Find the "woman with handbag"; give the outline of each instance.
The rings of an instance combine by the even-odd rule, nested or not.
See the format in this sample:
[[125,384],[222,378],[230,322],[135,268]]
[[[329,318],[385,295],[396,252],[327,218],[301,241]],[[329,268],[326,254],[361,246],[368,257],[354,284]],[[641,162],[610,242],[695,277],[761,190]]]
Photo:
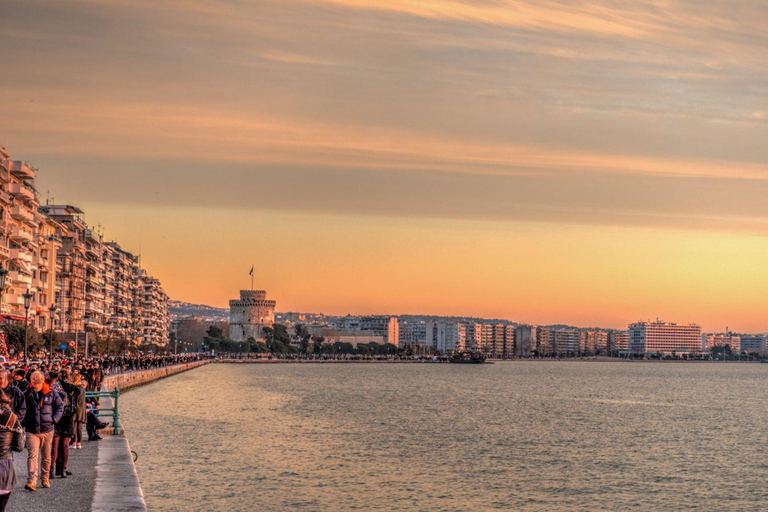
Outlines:
[[16,476],[13,463],[12,451],[21,452],[24,447],[24,443],[23,430],[19,420],[16,415],[11,409],[12,397],[7,394],[4,390],[0,389],[0,512],[4,512],[12,491],[16,483]]

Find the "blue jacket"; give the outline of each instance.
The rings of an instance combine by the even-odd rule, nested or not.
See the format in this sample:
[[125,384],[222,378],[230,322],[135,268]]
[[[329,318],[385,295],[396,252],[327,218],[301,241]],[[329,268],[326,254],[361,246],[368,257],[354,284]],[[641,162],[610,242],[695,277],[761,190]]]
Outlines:
[[27,432],[35,434],[46,433],[54,430],[54,425],[58,422],[62,415],[64,410],[63,402],[60,396],[57,392],[50,389],[45,383],[42,391],[36,392],[31,386],[25,394],[26,404],[26,414],[22,424]]

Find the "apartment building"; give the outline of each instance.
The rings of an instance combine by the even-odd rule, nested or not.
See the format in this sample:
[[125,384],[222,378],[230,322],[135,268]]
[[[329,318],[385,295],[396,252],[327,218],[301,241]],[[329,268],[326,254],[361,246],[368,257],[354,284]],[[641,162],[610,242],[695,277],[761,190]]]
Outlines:
[[552,355],[553,351],[553,343],[551,335],[551,331],[548,327],[540,326],[536,326],[536,348],[540,356],[547,356]]
[[68,338],[77,339],[80,333],[85,330],[86,295],[86,270],[85,233],[88,229],[84,219],[84,212],[75,206],[69,205],[47,205],[40,208],[50,219],[63,227],[59,250],[56,255],[56,290],[55,301],[58,310],[56,329],[62,333]]
[[742,349],[741,346],[741,337],[737,335],[733,335],[729,333],[725,334],[721,333],[719,334],[706,334],[702,335],[702,350],[708,352],[717,347],[722,347],[729,346],[733,354],[740,354]]
[[613,330],[608,333],[608,349],[610,354],[625,352],[627,352],[629,348],[629,335],[628,331],[622,330]]
[[168,308],[168,298],[159,280],[148,275],[142,271],[141,284],[141,342],[145,344],[153,343],[159,345],[167,345],[169,340],[170,320]]
[[756,353],[760,355],[768,355],[768,338],[763,334],[739,334],[741,351],[749,354]]
[[340,326],[346,330],[351,330],[372,331],[375,336],[382,336],[386,343],[388,343],[399,346],[400,330],[400,325],[398,317],[391,317],[387,315],[376,315],[372,316],[367,316],[356,319],[353,317],[346,317]]
[[428,322],[426,325],[426,344],[433,347],[438,351],[442,353],[450,353],[456,351],[462,351],[466,349],[466,325],[454,322]]
[[40,312],[35,321],[37,328],[43,330],[51,328],[51,317],[49,311],[50,306],[57,306],[57,298],[60,291],[57,276],[59,272],[58,254],[62,247],[62,241],[67,232],[66,227],[40,212],[35,212],[39,223],[38,228],[37,246],[34,260],[36,269],[33,273],[33,289],[36,296],[35,300]]
[[[38,229],[40,220],[37,215],[37,208],[39,204],[38,195],[34,185],[36,171],[25,162],[12,160],[6,150],[1,150],[0,155],[0,202],[2,209],[0,220],[3,236],[0,245],[0,258],[9,272],[6,277],[6,285],[2,299],[2,312],[7,319],[18,320],[24,319],[25,315],[23,294],[29,291],[34,293],[38,278],[37,266],[38,250]],[[35,293],[31,306],[34,310],[38,305],[39,296]]]
[[586,329],[581,331],[581,352],[585,354],[592,354],[596,355],[601,354],[607,354],[608,350],[608,332],[598,329]]
[[115,241],[104,244],[105,256],[109,258],[109,265],[105,265],[105,281],[109,285],[104,289],[109,295],[109,299],[105,298],[105,307],[108,312],[108,324],[109,334],[119,339],[135,340],[137,336],[136,330],[138,326],[136,319],[132,318],[132,313],[136,291],[136,281],[134,277],[138,268],[138,257],[122,249]]
[[168,342],[168,299],[158,280],[147,276],[138,266],[138,258],[123,250],[114,242],[104,243],[101,234],[87,226],[83,211],[73,205],[47,204],[42,207],[34,183],[36,170],[23,161],[12,160],[6,150],[0,146],[0,265],[8,271],[0,305],[0,321],[21,321],[25,315],[23,294],[31,291],[30,320],[41,331],[50,328],[50,307],[55,305],[57,312],[53,328],[68,338],[77,340],[86,331],[95,335],[124,337],[139,342],[145,339],[161,344]]
[[415,345],[425,346],[427,338],[427,323],[423,321],[412,322],[401,322],[399,326],[399,347],[405,347]]
[[580,354],[582,343],[582,333],[579,329],[567,328],[560,328],[550,330],[550,340],[552,344],[552,352],[559,356],[574,356]]
[[85,258],[85,308],[84,319],[87,330],[97,335],[105,335],[107,325],[105,309],[104,252],[101,237],[91,229],[85,229],[84,234]]
[[516,357],[530,357],[537,350],[536,337],[537,328],[535,326],[527,325],[520,325],[516,327],[515,354]]

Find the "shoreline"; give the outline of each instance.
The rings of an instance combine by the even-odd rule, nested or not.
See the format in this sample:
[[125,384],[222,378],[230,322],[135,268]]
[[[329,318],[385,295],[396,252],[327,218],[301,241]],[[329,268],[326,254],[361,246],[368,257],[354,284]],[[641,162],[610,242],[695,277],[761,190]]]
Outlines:
[[[497,363],[535,363],[550,362],[565,363],[569,362],[588,363],[672,363],[725,364],[759,364],[763,361],[715,360],[668,360],[646,359],[603,358],[566,358],[562,359],[540,358],[512,359],[487,359],[488,362]],[[210,363],[223,364],[451,364],[447,361],[409,360],[315,360],[293,359],[223,359],[209,361]]]

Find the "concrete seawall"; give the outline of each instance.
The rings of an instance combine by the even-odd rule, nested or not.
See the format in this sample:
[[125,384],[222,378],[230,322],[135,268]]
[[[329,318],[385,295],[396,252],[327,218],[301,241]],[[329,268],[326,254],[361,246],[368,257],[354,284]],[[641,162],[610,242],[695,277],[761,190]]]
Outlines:
[[[119,436],[107,435],[99,444],[98,457],[96,465],[96,481],[92,504],[92,511],[116,512],[121,511],[147,511],[146,505],[128,440],[125,435]],[[206,364],[210,361],[202,361],[187,364],[104,377],[103,387],[110,391],[117,387],[122,392],[129,389],[150,383]],[[112,408],[112,398],[101,398],[102,408]],[[109,416],[102,419],[110,420]]]
[[142,385],[180,373],[209,363],[209,361],[199,361],[191,363],[161,368],[152,369],[105,377],[102,385],[108,390],[113,390],[116,386],[122,392],[131,388]]

